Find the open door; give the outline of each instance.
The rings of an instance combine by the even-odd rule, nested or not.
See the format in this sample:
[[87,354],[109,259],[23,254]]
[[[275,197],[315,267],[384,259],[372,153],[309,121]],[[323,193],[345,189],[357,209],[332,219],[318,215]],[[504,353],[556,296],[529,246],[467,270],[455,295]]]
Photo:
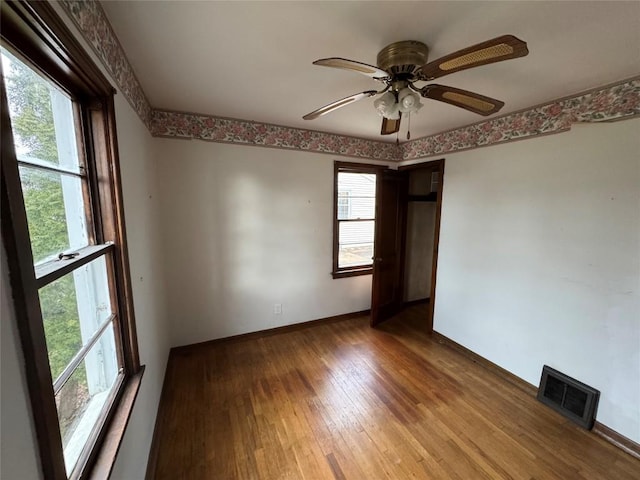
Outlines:
[[403,278],[406,200],[408,177],[407,173],[393,170],[385,170],[378,175],[376,209],[371,311],[371,325],[374,326],[398,313],[403,306]]
[[[405,217],[412,222],[412,230],[409,230],[409,221],[404,229],[407,233],[407,238],[413,233],[412,241],[413,245],[408,244],[404,253],[405,261],[402,266],[406,271],[409,265],[406,260],[413,261],[412,266],[419,262],[415,262],[416,249],[415,244],[422,241],[415,234],[416,222],[420,222],[422,226],[426,228],[425,221],[434,222],[429,224],[433,229],[432,237],[422,237],[428,242],[432,240],[430,254],[425,250],[419,250],[419,255],[430,255],[431,257],[430,268],[423,264],[423,270],[418,273],[415,269],[411,277],[404,276],[403,288],[406,300],[407,294],[416,294],[416,281],[424,275],[430,276],[428,299],[428,311],[425,323],[427,332],[433,332],[433,322],[435,302],[439,243],[439,239],[445,159],[441,159],[423,162],[402,167],[399,167],[399,171],[408,174],[407,203],[407,211]],[[431,211],[428,219],[423,215],[421,219],[416,220],[416,208],[412,213],[409,204],[416,206],[416,202],[434,202],[435,206],[435,212]],[[425,293],[424,289],[419,288],[420,293]],[[410,299],[406,304],[417,300]],[[426,247],[426,242],[419,248]],[[435,218],[430,217],[435,214]],[[426,233],[423,229],[422,234]]]

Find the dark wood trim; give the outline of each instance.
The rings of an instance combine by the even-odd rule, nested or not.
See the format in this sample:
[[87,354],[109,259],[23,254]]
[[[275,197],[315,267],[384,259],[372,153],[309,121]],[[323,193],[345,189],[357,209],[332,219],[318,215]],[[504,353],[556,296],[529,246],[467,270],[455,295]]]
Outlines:
[[208,347],[213,345],[252,340],[304,329],[321,324],[327,324],[339,322],[359,317],[368,316],[370,313],[370,309],[360,311],[332,316],[273,328],[211,340],[183,346],[173,347],[170,352],[177,354],[183,354],[194,348]]
[[433,331],[434,313],[436,298],[436,288],[440,230],[441,222],[441,216],[445,168],[445,159],[441,159],[433,162],[425,162],[425,164],[431,164],[437,167],[439,177],[439,181],[437,195],[435,224],[432,262],[431,283],[430,300],[428,312],[427,329],[428,333]]
[[165,419],[168,418],[168,404],[167,399],[170,380],[171,364],[174,353],[170,349],[166,364],[160,398],[158,404],[148,459],[147,460],[147,467],[145,477],[146,480],[153,480],[156,478],[157,466],[159,455],[160,438],[164,435],[165,425]]
[[405,172],[398,172],[399,177],[401,178],[400,185],[398,203],[398,224],[400,229],[399,234],[397,239],[398,243],[399,258],[397,266],[398,270],[398,301],[399,299],[398,312],[402,309],[404,304],[405,290],[405,283],[406,279],[405,275],[407,251],[406,252],[407,241],[408,211],[409,174]]
[[634,457],[640,459],[640,444],[635,442],[603,424],[597,421],[596,421],[592,430],[595,434]]
[[380,171],[389,169],[388,165],[381,165],[365,163],[352,162],[348,162],[336,160],[334,163],[334,167],[336,166],[340,168],[341,171],[356,172],[368,173],[372,170]]
[[537,396],[537,388],[524,380],[492,362],[436,331],[432,331],[432,336],[437,342],[454,350],[478,364],[491,371],[499,377],[517,387],[533,397]]
[[120,322],[123,329],[123,347],[125,351],[125,368],[128,373],[136,374],[140,368],[140,363],[134,307],[132,283],[131,279],[123,195],[115,119],[115,103],[112,95],[102,105],[102,113],[94,113],[96,120],[101,119],[105,123],[100,126],[102,135],[98,138],[104,141],[104,145],[100,145],[100,152],[107,157],[97,164],[110,170],[98,172],[110,179],[110,192],[105,189],[100,190],[101,213],[102,219],[111,214],[109,226],[105,233],[111,237],[105,239],[113,241],[116,245],[115,266],[115,275],[118,291],[122,293],[118,296],[120,319],[127,319]]
[[353,269],[349,270],[345,269],[340,269],[342,270],[332,272],[332,277],[335,279],[349,277],[365,275],[371,275],[373,272],[373,268],[374,267],[370,266],[366,268]]
[[440,162],[444,162],[445,158],[441,158],[443,159],[432,160],[415,163],[409,165],[399,166],[397,171],[409,171],[413,170],[431,168],[439,166]]
[[41,309],[39,300],[27,221],[12,134],[10,128],[10,118],[4,85],[1,81],[2,139],[1,146],[1,209],[2,237],[7,256],[11,292],[21,344],[31,407],[39,451],[43,477],[47,479],[59,479],[66,478],[62,442],[59,430],[53,387],[47,352]]
[[[539,389],[533,385],[483,357],[438,332],[433,331],[432,336],[437,342],[454,350],[490,371],[499,377],[515,386],[529,395],[536,397]],[[617,447],[636,458],[640,459],[640,444],[639,444],[601,423],[597,421],[591,431],[613,445]]]
[[69,476],[69,480],[77,480],[90,478],[90,471],[92,468],[99,449],[92,447],[102,441],[114,411],[112,407],[117,406],[125,385],[125,377],[123,373],[119,373],[114,383],[114,387],[109,393],[104,406],[101,411],[97,422],[92,429],[84,446],[73,470]]
[[343,162],[334,161],[333,184],[334,185],[333,192],[333,240],[332,263],[332,274],[334,279],[339,277],[335,276],[341,271],[338,267],[339,255],[339,223],[337,219],[338,217],[338,173],[340,170],[340,164]]
[[79,478],[104,479],[108,479],[111,474],[119,450],[129,421],[133,411],[134,406],[140,387],[146,366],[142,365],[136,374],[128,378],[122,389],[122,393],[117,403],[117,407],[112,412],[112,416],[105,423],[109,426],[103,430],[102,448],[95,450],[96,456],[93,460],[93,466],[88,473]]
[[115,92],[112,86],[65,25],[49,2],[37,1],[2,1],[2,13],[0,17],[2,37],[15,51],[35,64],[45,76],[49,78],[63,90],[74,96],[85,96],[88,87],[92,95],[109,95]]

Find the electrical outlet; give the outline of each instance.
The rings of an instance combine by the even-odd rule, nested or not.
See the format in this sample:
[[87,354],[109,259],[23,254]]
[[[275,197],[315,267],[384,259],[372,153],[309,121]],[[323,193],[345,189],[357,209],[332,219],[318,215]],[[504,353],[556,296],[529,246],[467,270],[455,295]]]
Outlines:
[[274,314],[278,315],[282,314],[282,304],[275,304],[274,307]]

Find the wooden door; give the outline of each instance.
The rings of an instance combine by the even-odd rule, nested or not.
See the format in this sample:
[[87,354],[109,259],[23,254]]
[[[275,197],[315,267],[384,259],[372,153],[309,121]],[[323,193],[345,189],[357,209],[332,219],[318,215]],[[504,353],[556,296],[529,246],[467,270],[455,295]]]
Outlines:
[[376,207],[376,223],[375,228],[371,312],[371,325],[374,326],[399,312],[402,306],[403,298],[403,277],[406,201],[408,178],[407,173],[390,170],[385,170],[378,175]]

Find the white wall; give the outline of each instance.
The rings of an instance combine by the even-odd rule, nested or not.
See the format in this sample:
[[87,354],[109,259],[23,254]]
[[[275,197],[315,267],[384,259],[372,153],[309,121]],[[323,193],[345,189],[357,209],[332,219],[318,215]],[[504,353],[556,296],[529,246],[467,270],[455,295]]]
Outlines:
[[159,224],[160,218],[156,159],[153,154],[153,144],[156,140],[149,133],[122,95],[116,95],[116,121],[118,137],[131,274],[140,360],[146,367],[138,397],[111,478],[125,480],[144,479],[147,461],[170,345],[164,289],[164,273]]
[[536,386],[539,382],[542,367],[545,363],[602,391],[597,420],[635,441],[640,443],[640,135],[640,119],[608,124],[577,125],[567,133],[447,155],[445,168],[434,329]]
[[[333,178],[334,156],[274,149],[171,139],[159,139],[156,144],[162,190],[163,233],[169,309],[173,345],[184,345],[367,309],[370,305],[371,275],[332,280]],[[274,315],[274,304],[282,304],[282,315]]]
[[436,202],[408,202],[407,219],[404,298],[405,301],[421,300],[430,297],[434,238],[435,232]]
[[42,477],[36,440],[34,424],[30,412],[30,403],[24,368],[24,356],[21,349],[14,308],[12,303],[5,247],[0,244],[0,364],[1,368],[0,387],[0,423],[2,430],[0,441],[0,479],[37,479]]

